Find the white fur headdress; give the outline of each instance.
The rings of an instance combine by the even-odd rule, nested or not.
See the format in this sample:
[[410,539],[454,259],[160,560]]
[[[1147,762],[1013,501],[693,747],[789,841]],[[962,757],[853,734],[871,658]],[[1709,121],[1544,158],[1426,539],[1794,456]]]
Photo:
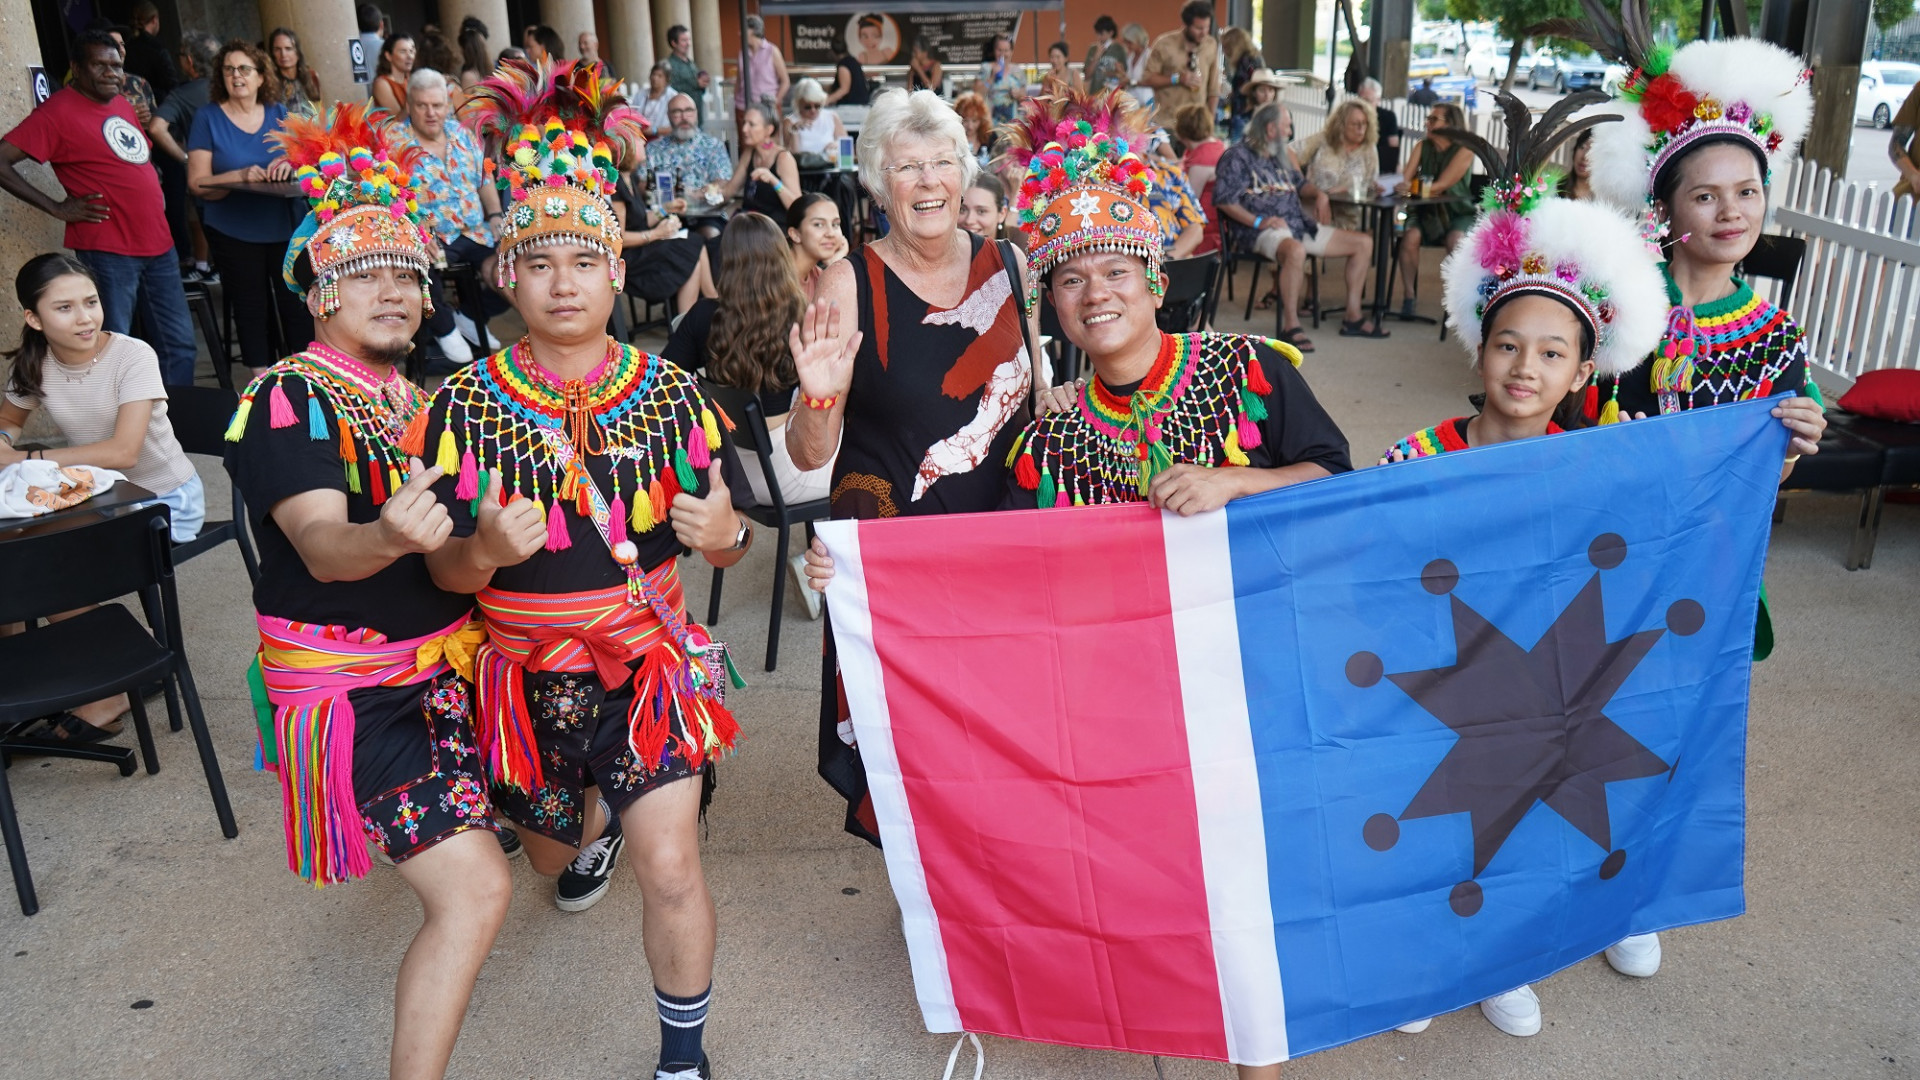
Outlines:
[[1496,178],[1484,195],[1483,214],[1442,266],[1445,305],[1457,336],[1472,357],[1478,358],[1485,314],[1500,300],[1516,294],[1548,295],[1567,303],[1593,334],[1595,368],[1602,375],[1617,375],[1635,367],[1658,343],[1666,324],[1669,305],[1664,281],[1633,223],[1605,204],[1565,200],[1552,194],[1556,183],[1544,164],[1555,146],[1581,130],[1622,126],[1607,116],[1591,116],[1561,127],[1564,118],[1599,95],[1573,95],[1557,104],[1535,126],[1526,107],[1508,94],[1496,96],[1505,113],[1511,157],[1504,157],[1487,142],[1466,132],[1444,132],[1477,152]]

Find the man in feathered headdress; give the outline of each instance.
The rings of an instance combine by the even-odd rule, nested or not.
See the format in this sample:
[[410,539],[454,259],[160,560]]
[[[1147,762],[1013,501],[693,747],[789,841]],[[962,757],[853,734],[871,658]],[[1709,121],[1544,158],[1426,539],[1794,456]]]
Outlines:
[[317,886],[367,874],[370,838],[421,900],[426,916],[402,964],[396,989],[391,1074],[435,1078],[445,1070],[477,975],[505,915],[511,885],[471,727],[471,658],[484,632],[471,618],[471,599],[436,588],[423,557],[446,542],[452,523],[430,491],[439,474],[402,450],[409,427],[424,421],[425,396],[396,370],[421,322],[428,261],[405,158],[391,153],[388,129],[368,119],[364,105],[336,105],[325,122],[290,116],[277,139],[314,206],[287,253],[285,276],[316,318],[316,342],[270,368],[246,390],[229,431],[228,469],[250,503],[262,559],[255,591],[261,646],[253,679],[264,763],[281,777],[289,866]]
[[480,742],[503,813],[519,825],[535,870],[560,876],[555,902],[565,911],[583,910],[600,899],[629,837],[646,908],[643,939],[654,982],[663,1038],[657,1076],[694,1080],[708,1076],[702,1045],[715,939],[715,915],[700,866],[696,829],[709,764],[732,748],[737,728],[723,701],[730,672],[724,648],[688,618],[675,564],[684,547],[702,551],[714,566],[730,566],[744,554],[751,534],[730,493],[747,491],[719,417],[690,373],[608,336],[604,329],[625,280],[621,230],[610,200],[643,135],[642,121],[596,64],[507,63],[473,90],[462,115],[483,136],[506,204],[496,274],[529,327],[526,338],[453,375],[436,394],[422,447],[447,474],[439,490],[455,537],[428,558],[435,580],[450,590],[475,594],[488,631],[476,663]]

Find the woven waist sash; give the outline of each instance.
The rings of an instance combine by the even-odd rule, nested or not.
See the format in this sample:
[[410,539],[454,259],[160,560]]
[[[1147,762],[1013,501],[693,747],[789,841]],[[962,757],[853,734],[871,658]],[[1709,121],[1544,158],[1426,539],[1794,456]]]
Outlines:
[[593,672],[608,692],[630,681],[636,694],[629,715],[628,743],[637,763],[650,774],[664,765],[670,741],[695,768],[732,750],[739,728],[724,703],[726,680],[741,685],[722,644],[714,642],[702,627],[687,621],[675,561],[669,560],[634,584],[574,593],[519,593],[488,587],[476,597],[488,633],[476,659],[476,725],[480,751],[493,781],[530,792],[544,784],[524,690],[525,672]]
[[388,641],[376,631],[290,621],[259,614],[260,649],[251,676],[261,731],[260,766],[280,775],[289,868],[317,886],[365,876],[371,865],[353,786],[354,713],[347,694],[353,689],[412,685],[430,680],[451,668],[470,680],[475,653],[484,641],[484,626],[465,617],[439,632],[403,641]]

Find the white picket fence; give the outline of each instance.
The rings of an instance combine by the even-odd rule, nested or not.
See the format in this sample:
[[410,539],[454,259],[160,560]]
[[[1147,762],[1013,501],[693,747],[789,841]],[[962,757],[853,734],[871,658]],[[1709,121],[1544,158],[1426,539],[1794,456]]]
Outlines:
[[1811,363],[1848,381],[1871,369],[1920,367],[1920,328],[1920,244],[1912,239],[1916,206],[1912,199],[1834,177],[1829,170],[1798,161],[1784,182],[1775,181],[1773,222],[1780,233],[1805,239],[1808,246],[1791,295],[1782,297],[1776,282],[1769,298],[1792,314],[1807,335]]

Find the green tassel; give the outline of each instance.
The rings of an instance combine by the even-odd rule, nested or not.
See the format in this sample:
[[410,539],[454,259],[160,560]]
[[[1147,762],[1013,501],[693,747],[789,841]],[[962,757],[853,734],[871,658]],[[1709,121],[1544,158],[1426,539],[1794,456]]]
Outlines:
[[277,747],[273,723],[274,709],[265,689],[260,657],[257,652],[246,672],[246,677],[259,735],[259,755],[256,767],[261,769],[278,764]]
[[1024,429],[1016,437],[1005,459],[1006,468],[1012,468],[1026,440],[1027,433]]
[[1054,505],[1056,497],[1056,485],[1049,469],[1043,468],[1040,473],[1037,490],[1037,506],[1044,509],[1050,508]]
[[723,654],[729,678],[734,689],[746,688],[747,684],[735,665],[731,651],[727,650]]
[[690,495],[695,494],[698,486],[698,480],[692,468],[684,447],[678,447],[674,450],[673,459],[673,466],[681,488]]
[[1259,396],[1254,394],[1248,389],[1243,388],[1241,392],[1241,399],[1244,413],[1251,420],[1257,423],[1267,419],[1269,414],[1263,399]]
[[344,466],[346,480],[350,492],[354,494],[362,494],[361,482],[355,463],[347,461]]
[[478,507],[488,494],[490,473],[485,470],[479,471],[475,498],[469,501],[469,515],[477,518]]

